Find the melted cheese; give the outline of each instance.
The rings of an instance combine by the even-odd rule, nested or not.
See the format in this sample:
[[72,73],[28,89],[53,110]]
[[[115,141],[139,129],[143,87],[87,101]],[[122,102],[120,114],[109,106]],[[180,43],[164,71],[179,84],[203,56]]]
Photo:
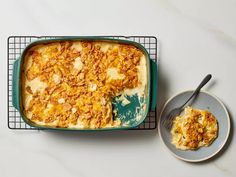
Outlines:
[[24,94],[23,104],[24,104],[26,109],[28,109],[28,108],[30,104],[31,99],[32,101],[32,95],[28,94]]
[[93,83],[89,83],[88,90],[92,92],[95,91],[96,91],[97,87],[97,85]]
[[58,98],[58,103],[61,104],[65,103],[65,99],[64,98],[60,98],[59,100]]
[[108,68],[107,70],[107,74],[110,79],[113,80],[119,79],[123,79],[126,77],[124,76],[126,75],[122,74],[119,73],[117,68]]
[[76,50],[77,51],[82,51],[82,47],[81,42],[73,42],[73,46],[72,44],[71,48]]
[[32,60],[33,62],[32,57],[33,56],[29,56],[28,52],[26,56],[28,59],[28,61],[24,64],[25,70],[28,70],[32,65]]
[[74,64],[74,68],[80,71],[81,69],[82,71],[83,65],[83,64],[80,57],[77,57],[75,60]]
[[38,92],[36,91],[43,92],[47,86],[47,84],[43,82],[41,82],[39,78],[36,78],[30,81],[26,81],[26,86],[29,86],[31,89],[33,93]]
[[100,48],[101,46],[100,50],[105,53],[106,52],[107,52],[110,47],[111,49],[113,45],[109,43],[103,42],[101,43],[100,44]]
[[128,105],[129,103],[130,105],[130,102],[123,93],[121,96],[116,98],[116,101],[121,101],[121,105],[124,106]]
[[61,80],[60,76],[56,74],[54,74],[53,77],[53,79],[56,84],[60,84]]

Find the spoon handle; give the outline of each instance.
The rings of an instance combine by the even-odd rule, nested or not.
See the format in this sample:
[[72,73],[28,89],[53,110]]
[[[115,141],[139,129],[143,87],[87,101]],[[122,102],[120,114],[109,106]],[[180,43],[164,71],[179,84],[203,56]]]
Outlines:
[[193,93],[189,98],[181,107],[181,108],[185,106],[194,96],[198,95],[198,94],[201,89],[212,77],[211,73],[210,75],[209,73],[202,81]]

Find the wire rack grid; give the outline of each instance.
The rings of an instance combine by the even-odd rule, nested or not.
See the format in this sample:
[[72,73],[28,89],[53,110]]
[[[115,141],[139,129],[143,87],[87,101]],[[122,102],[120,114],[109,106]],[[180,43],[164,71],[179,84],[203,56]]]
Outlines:
[[[9,129],[28,130],[40,130],[40,129],[32,127],[26,124],[21,117],[17,109],[14,108],[12,104],[12,85],[13,67],[14,63],[20,56],[25,47],[32,42],[39,39],[49,39],[63,37],[61,36],[10,36],[7,43],[8,47],[8,125]],[[158,53],[157,38],[153,36],[95,36],[98,37],[103,37],[117,39],[123,39],[137,42],[144,46],[147,50],[149,54],[151,59],[158,63],[158,57],[157,55]],[[149,130],[156,129],[157,125],[157,111],[155,110],[149,112],[143,123],[137,127],[133,129],[137,130]]]

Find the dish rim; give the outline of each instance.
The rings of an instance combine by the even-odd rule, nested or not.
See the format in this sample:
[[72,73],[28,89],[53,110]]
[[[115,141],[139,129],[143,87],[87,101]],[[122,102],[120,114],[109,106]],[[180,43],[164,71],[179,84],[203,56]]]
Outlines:
[[230,134],[231,127],[231,123],[229,114],[227,109],[223,103],[218,97],[213,94],[210,93],[206,91],[202,91],[201,89],[200,93],[204,93],[216,99],[220,104],[224,110],[226,114],[228,125],[228,129],[226,137],[224,140],[224,141],[220,147],[219,146],[218,150],[210,155],[206,156],[206,157],[194,160],[191,160],[180,156],[175,153],[169,149],[169,148],[166,144],[163,137],[162,136],[160,129],[161,125],[161,117],[163,113],[164,110],[171,100],[172,100],[176,97],[182,94],[189,92],[194,92],[194,90],[187,90],[178,93],[169,98],[165,103],[160,113],[160,115],[158,121],[158,132],[160,136],[160,138],[162,142],[169,151],[170,151],[173,156],[181,160],[188,162],[200,162],[205,161],[213,157],[219,153],[223,148],[227,142]]

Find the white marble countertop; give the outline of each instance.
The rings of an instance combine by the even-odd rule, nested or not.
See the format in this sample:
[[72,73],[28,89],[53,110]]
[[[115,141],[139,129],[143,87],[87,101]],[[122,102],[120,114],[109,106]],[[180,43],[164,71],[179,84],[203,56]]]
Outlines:
[[137,177],[147,176],[152,177],[162,176],[169,177],[196,177],[200,176],[229,177],[236,176],[236,145],[235,136],[233,136],[228,148],[217,158],[209,162],[196,164],[183,162],[172,156],[162,143],[157,131],[108,132],[94,133],[74,133],[39,131],[15,131],[7,129],[7,37],[11,35],[153,35],[159,38],[160,46],[160,67],[159,104],[157,108],[161,108],[163,104],[169,97],[178,92],[194,88],[207,73],[212,73],[214,79],[205,89],[219,97],[225,104],[230,112],[234,128],[236,113],[235,106],[236,94],[235,90],[236,62],[236,1],[230,0],[196,0],[190,1],[186,0],[174,1],[161,0],[129,1],[124,0],[112,2],[108,0],[93,1],[89,0],[78,1],[48,0],[35,1],[17,0],[1,1],[0,12],[0,46],[1,50],[0,55],[1,77],[0,97],[2,101],[0,108],[0,177],[29,177],[33,176],[70,177],[86,177],[90,176],[103,177],[118,177],[122,176]]

